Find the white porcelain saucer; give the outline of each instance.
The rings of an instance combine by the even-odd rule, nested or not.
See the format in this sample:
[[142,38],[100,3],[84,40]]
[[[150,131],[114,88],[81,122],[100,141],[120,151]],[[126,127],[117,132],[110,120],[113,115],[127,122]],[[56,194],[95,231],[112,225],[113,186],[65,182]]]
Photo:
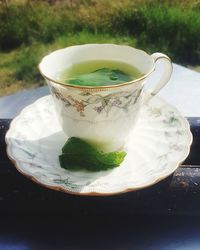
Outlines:
[[47,96],[38,100],[34,103],[24,109],[19,116],[14,119],[6,136],[7,148],[8,155],[20,172],[36,182],[49,188],[70,193],[82,195],[109,195],[131,191],[147,187],[158,182],[173,173],[188,155],[190,147],[192,141],[192,137],[187,120],[181,116],[177,110],[156,96],[146,105],[142,108],[140,117],[127,143],[127,147],[128,153],[123,163],[118,167],[112,170],[94,173],[81,171],[77,172],[69,171],[61,168],[58,159],[62,147],[66,140],[66,136],[61,130],[56,118],[53,103],[51,96]]

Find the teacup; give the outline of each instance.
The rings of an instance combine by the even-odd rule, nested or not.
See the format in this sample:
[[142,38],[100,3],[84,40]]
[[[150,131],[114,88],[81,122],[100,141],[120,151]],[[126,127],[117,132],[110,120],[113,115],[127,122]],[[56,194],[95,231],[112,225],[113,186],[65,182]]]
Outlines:
[[[38,66],[41,73],[46,80],[50,88],[57,112],[57,116],[63,130],[68,137],[77,137],[100,146],[103,151],[107,152],[121,149],[124,145],[138,118],[141,107],[147,103],[151,97],[157,94],[160,90],[169,81],[172,71],[172,64],[169,58],[165,55],[161,53],[155,53],[150,55],[143,51],[129,46],[110,44],[88,44],[84,45],[73,46],[58,50],[44,57]],[[74,64],[92,60],[107,60],[118,61],[129,64],[139,70],[144,75],[135,80],[116,85],[104,86],[83,86],[64,84],[56,80],[56,75],[61,71]],[[165,66],[163,74],[155,85],[153,89],[148,92],[143,91],[144,85],[149,76],[155,69],[157,60],[163,60]]]

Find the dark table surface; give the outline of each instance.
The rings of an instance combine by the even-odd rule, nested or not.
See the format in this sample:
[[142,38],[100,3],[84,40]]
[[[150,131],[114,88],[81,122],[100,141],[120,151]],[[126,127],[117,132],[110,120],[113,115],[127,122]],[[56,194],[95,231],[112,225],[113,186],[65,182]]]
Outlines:
[[[152,187],[142,190],[121,195],[106,197],[85,197],[69,195],[44,188],[32,182],[18,172],[6,156],[4,136],[9,126],[10,120],[6,119],[0,119],[0,249],[4,250],[44,249],[140,249],[200,249],[200,155],[200,143],[198,139],[200,135],[199,118],[189,118],[194,139],[190,155],[183,165],[170,177]],[[0,118],[12,118],[25,106],[49,91],[43,88],[14,96],[0,99]]]

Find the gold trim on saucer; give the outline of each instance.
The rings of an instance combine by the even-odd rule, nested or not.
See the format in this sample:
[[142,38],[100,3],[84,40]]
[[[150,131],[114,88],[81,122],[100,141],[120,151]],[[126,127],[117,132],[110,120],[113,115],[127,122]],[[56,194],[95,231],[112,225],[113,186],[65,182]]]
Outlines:
[[[67,189],[63,187],[58,185],[56,186],[48,183],[43,182],[36,177],[32,175],[25,170],[21,168],[20,167],[20,162],[26,163],[25,161],[19,160],[14,157],[12,151],[13,153],[13,146],[8,136],[18,118],[22,114],[22,110],[19,115],[11,122],[10,127],[5,137],[5,141],[7,145],[7,154],[9,158],[12,162],[18,171],[22,174],[38,184],[47,188],[52,189],[57,191],[61,191],[65,193],[77,195],[82,196],[111,196],[125,193],[134,191],[152,186],[157,183],[171,175],[180,165],[186,158],[188,156],[192,142],[193,138],[188,121],[183,117],[181,116],[179,111],[174,107],[170,105],[165,101],[157,97],[158,101],[160,99],[164,104],[168,105],[173,108],[174,111],[179,115],[185,126],[185,130],[187,134],[187,144],[183,153],[181,157],[176,164],[174,164],[173,168],[170,168],[165,174],[161,176],[156,178],[152,183],[147,183],[143,185],[137,186],[132,188],[130,187],[123,190],[118,191],[106,192],[93,192],[95,191],[87,192],[79,192],[67,190]],[[31,106],[30,104],[29,107]],[[28,163],[31,164],[33,163]]]

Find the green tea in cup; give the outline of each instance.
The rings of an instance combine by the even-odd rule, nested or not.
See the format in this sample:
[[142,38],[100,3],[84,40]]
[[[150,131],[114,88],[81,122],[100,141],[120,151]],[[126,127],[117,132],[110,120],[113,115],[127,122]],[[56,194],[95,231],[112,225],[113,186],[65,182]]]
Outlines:
[[85,61],[80,63],[74,64],[61,72],[59,72],[57,79],[63,83],[68,84],[84,86],[100,86],[115,85],[120,84],[134,80],[142,76],[142,73],[140,72],[134,67],[126,63],[121,62],[117,61],[105,60],[93,60],[89,61]]

